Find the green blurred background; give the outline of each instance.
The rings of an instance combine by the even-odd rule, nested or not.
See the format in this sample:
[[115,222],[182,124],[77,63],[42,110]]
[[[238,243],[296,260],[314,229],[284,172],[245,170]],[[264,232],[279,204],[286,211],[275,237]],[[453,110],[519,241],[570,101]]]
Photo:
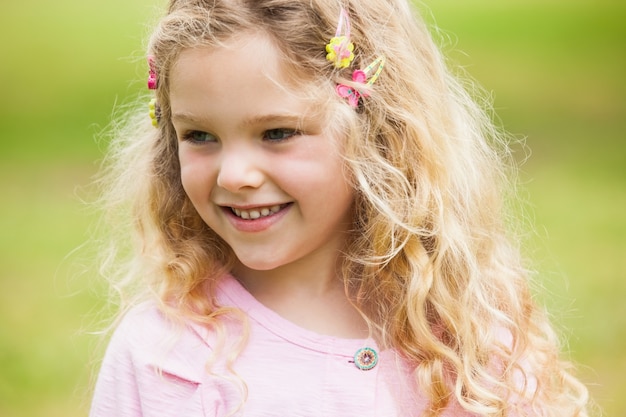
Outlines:
[[[95,216],[80,200],[91,196],[88,187],[106,145],[105,132],[115,105],[128,102],[144,91],[146,72],[144,57],[144,39],[163,1],[75,0],[20,2],[8,0],[0,4],[0,259],[0,416],[79,416],[87,414],[88,395],[98,338],[88,333],[98,329],[95,313],[105,304],[105,293],[94,272],[92,254],[78,247],[88,239]],[[494,96],[496,109],[503,125],[514,134],[526,137],[532,156],[521,168],[525,194],[536,230],[528,245],[539,271],[538,282],[544,289],[538,298],[545,301],[568,342],[564,348],[579,365],[580,374],[608,416],[626,415],[626,234],[626,3],[621,0],[432,0],[420,5],[442,29],[438,34],[450,59],[466,68]]]

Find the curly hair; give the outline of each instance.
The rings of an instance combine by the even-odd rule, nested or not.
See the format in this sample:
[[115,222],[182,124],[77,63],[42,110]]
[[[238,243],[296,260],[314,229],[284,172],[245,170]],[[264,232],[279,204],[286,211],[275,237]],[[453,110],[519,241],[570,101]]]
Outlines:
[[[122,236],[104,263],[117,265],[116,286],[124,294],[156,298],[172,316],[215,325],[224,312],[211,296],[218,277],[233,265],[230,247],[201,220],[181,186],[176,135],[170,119],[169,86],[170,70],[183,50],[200,46],[217,47],[239,33],[262,32],[273,40],[281,52],[291,81],[321,106],[346,139],[344,155],[356,194],[354,230],[345,253],[344,278],[347,293],[385,346],[395,349],[415,366],[415,380],[430,400],[429,416],[439,416],[452,400],[476,414],[487,416],[528,415],[557,416],[586,416],[587,390],[571,373],[571,364],[560,359],[559,341],[544,311],[532,300],[529,279],[504,203],[514,194],[514,170],[508,150],[508,137],[491,122],[488,103],[471,96],[467,85],[449,70],[425,23],[405,0],[173,0],[150,38],[149,47],[160,80],[156,95],[161,109],[160,129],[152,130],[143,114],[134,114],[118,132],[109,155],[104,204],[114,213],[131,213],[130,222],[119,216],[111,219]],[[335,69],[325,58],[324,45],[333,35],[342,6],[350,16],[352,41],[356,44],[354,68],[363,68],[378,56],[387,57],[384,71],[365,102],[355,112],[333,93],[336,83],[350,84],[350,69]]]

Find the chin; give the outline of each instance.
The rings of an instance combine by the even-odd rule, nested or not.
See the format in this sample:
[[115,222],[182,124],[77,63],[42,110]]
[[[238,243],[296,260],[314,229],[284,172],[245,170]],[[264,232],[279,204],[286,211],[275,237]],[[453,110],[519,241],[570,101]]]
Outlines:
[[256,259],[242,260],[239,258],[237,258],[239,263],[243,268],[256,271],[270,271],[279,268],[284,265],[284,263],[275,261],[271,261],[267,259]]

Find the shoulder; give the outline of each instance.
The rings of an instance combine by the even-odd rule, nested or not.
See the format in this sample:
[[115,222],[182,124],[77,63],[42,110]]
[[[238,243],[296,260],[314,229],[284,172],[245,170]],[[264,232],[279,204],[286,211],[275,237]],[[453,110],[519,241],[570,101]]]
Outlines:
[[125,313],[117,326],[113,335],[112,339],[119,338],[141,339],[147,336],[153,339],[168,333],[172,328],[173,323],[165,317],[155,303],[151,302],[145,302],[134,307]]
[[168,339],[174,336],[176,328],[175,324],[162,313],[155,304],[146,302],[135,307],[124,314],[114,331],[109,343],[108,354],[112,351],[117,352],[124,352],[128,354],[138,351],[151,352],[158,346],[163,344]]
[[138,372],[148,370],[171,374],[183,379],[198,382],[202,376],[197,370],[203,368],[202,364],[206,362],[212,351],[210,344],[205,332],[198,326],[183,320],[174,320],[166,316],[155,303],[148,302],[136,306],[125,314],[113,334],[108,347],[106,356],[117,364],[130,366]]
[[172,319],[168,318],[154,302],[145,302],[134,307],[125,313],[118,324],[112,337],[112,342],[117,339],[121,339],[130,342],[144,344],[149,344],[163,340],[171,336],[179,326]]
[[[203,403],[201,386],[205,377],[205,366],[211,355],[212,349],[200,332],[187,323],[170,320],[154,303],[147,303],[136,307],[125,314],[112,336],[100,369],[92,401],[91,417],[107,417],[112,415],[127,417],[159,417],[180,415],[197,416],[202,415]],[[189,413],[178,414],[182,410],[190,410]]]

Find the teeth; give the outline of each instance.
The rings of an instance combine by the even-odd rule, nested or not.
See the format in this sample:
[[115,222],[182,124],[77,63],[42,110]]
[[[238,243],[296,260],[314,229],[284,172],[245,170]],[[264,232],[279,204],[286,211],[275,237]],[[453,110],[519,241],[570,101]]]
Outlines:
[[250,219],[252,220],[268,216],[272,214],[276,213],[281,210],[282,206],[280,205],[273,205],[275,206],[267,207],[257,208],[249,210],[243,210],[235,208],[231,208],[231,211],[239,217],[246,220]]

